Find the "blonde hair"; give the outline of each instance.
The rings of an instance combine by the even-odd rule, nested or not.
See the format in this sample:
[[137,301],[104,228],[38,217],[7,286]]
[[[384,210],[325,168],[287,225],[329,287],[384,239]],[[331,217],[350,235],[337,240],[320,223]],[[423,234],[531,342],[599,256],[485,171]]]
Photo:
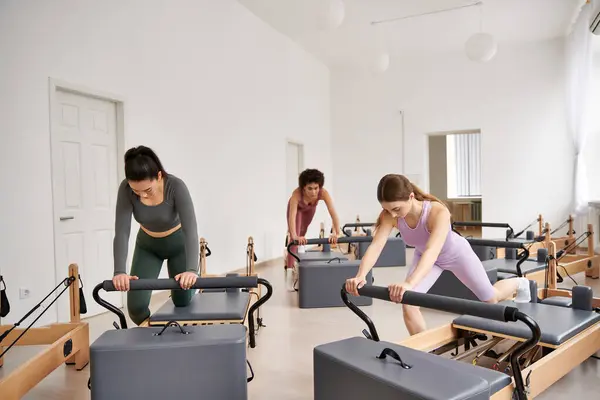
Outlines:
[[[413,192],[415,199],[422,201],[429,200],[427,201],[437,202],[446,206],[446,204],[436,197],[430,194],[425,192],[403,175],[397,174],[388,174],[380,179],[377,189],[377,198],[379,202],[407,201]],[[378,216],[375,229],[381,224],[383,212]]]

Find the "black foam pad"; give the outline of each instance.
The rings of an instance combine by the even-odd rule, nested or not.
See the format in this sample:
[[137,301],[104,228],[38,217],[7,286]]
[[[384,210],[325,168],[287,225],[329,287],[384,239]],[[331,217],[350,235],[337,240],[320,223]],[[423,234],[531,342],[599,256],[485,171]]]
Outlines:
[[[518,303],[511,301],[504,301],[499,304],[516,307],[522,312],[529,316],[538,323],[541,331],[541,343],[558,346],[594,324],[600,323],[600,314],[595,312],[562,307],[541,303]],[[482,330],[490,333],[527,339],[531,337],[531,329],[521,322],[506,323],[478,317],[464,315],[457,318],[453,321],[454,326],[470,329]]]

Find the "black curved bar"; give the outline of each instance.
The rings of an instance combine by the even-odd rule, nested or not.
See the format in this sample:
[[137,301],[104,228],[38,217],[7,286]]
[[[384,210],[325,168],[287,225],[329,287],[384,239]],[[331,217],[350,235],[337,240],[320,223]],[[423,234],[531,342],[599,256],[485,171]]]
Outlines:
[[346,306],[352,310],[355,314],[365,322],[369,330],[370,335],[373,341],[380,341],[380,339],[374,324],[370,318],[357,306],[349,300],[348,296],[348,292],[346,290],[344,285],[341,290],[341,297]]
[[118,308],[112,304],[106,301],[100,297],[99,292],[102,289],[104,289],[104,283],[98,283],[93,290],[93,299],[100,305],[110,311],[114,313],[118,316],[120,323],[122,329],[127,329],[127,322],[124,313]]
[[[347,236],[345,237],[341,237],[337,239],[337,243],[349,243],[370,242],[374,241],[372,236]],[[308,239],[306,243],[308,245],[315,245],[328,244],[330,243],[329,238],[318,238],[314,239]],[[288,243],[287,248],[288,253],[299,262],[301,261],[296,253],[291,250],[291,247],[295,245],[299,245],[298,241],[293,240]]]
[[532,332],[532,337],[530,338],[517,348],[510,358],[510,362],[513,373],[513,377],[515,382],[516,396],[516,400],[527,400],[527,384],[523,379],[521,368],[519,361],[521,356],[535,347],[541,339],[541,330],[538,324],[531,317],[519,311],[516,314],[517,320],[525,323]]
[[262,278],[258,278],[258,283],[262,285],[267,289],[267,293],[263,296],[255,303],[250,307],[249,312],[249,321],[248,319],[249,327],[249,343],[251,348],[254,348],[256,345],[255,339],[254,316],[255,311],[267,301],[271,298],[273,291],[272,285],[266,279]]
[[[519,362],[519,358],[538,344],[541,338],[541,331],[539,325],[530,317],[520,311],[515,307],[456,298],[408,291],[403,296],[402,303],[461,314],[469,315],[509,322],[521,321],[529,327],[532,333],[531,337],[517,348],[510,360],[516,387],[516,400],[527,400],[527,391]],[[367,324],[372,338],[376,341],[380,340],[372,320],[350,300],[344,284],[341,290],[341,296],[344,303],[359,317]],[[357,291],[360,295],[390,301],[388,287],[366,285]]]
[[206,248],[207,252],[206,257],[210,256],[212,253],[209,247],[207,245]]
[[529,249],[527,247],[523,247],[523,252],[521,256],[516,265],[517,273],[518,277],[522,277],[524,276],[521,269],[521,264],[523,264],[523,262],[527,261],[530,255]]

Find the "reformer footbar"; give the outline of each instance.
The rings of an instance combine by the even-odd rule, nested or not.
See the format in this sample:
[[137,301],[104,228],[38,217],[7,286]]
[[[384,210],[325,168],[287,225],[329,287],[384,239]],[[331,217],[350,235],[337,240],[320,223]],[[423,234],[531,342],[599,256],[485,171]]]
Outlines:
[[[251,306],[248,313],[250,317],[248,320],[249,329],[249,343],[251,348],[256,347],[255,338],[254,313],[267,301],[271,298],[273,290],[271,285],[266,279],[253,276],[234,276],[230,277],[199,277],[189,290],[200,289],[224,289],[233,288],[242,289],[255,288],[259,285],[263,286],[267,289],[267,293]],[[130,281],[130,290],[183,290],[178,282],[174,279],[139,279]],[[95,301],[103,307],[117,315],[122,329],[127,329],[127,322],[124,313],[118,308],[100,297],[99,290],[112,291],[116,291],[112,280],[106,280],[95,287],[93,291],[93,297]],[[184,315],[186,307],[178,307]],[[186,319],[183,316],[177,319],[179,322]],[[205,295],[202,293],[197,293],[194,297]],[[231,294],[235,295],[239,293],[225,293],[225,295]],[[207,293],[206,295],[211,295],[216,293]]]
[[[520,322],[526,325],[530,332],[530,337],[518,346],[511,358],[511,365],[515,382],[515,388],[514,395],[517,400],[527,400],[527,389],[521,373],[521,369],[518,361],[519,357],[526,353],[535,347],[541,338],[540,326],[530,316],[515,307],[501,304],[492,304],[443,296],[426,294],[410,291],[406,291],[403,296],[402,304],[406,304],[459,314],[464,314],[501,322]],[[360,318],[365,322],[369,330],[368,338],[376,342],[380,341],[376,328],[371,319],[350,300],[344,284],[341,290],[341,297],[345,304]],[[357,291],[361,295],[391,302],[388,288],[384,287],[365,285]],[[472,370],[477,371],[484,372],[481,370]]]

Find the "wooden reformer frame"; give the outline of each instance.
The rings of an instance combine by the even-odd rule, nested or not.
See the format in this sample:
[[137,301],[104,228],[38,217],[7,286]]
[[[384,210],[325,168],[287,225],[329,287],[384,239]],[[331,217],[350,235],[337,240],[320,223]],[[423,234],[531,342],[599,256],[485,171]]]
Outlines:
[[[574,227],[574,216],[570,214],[568,218],[565,222],[568,226],[567,234],[563,236],[556,237],[552,237],[552,233],[549,229],[547,224],[543,223],[543,218],[541,214],[538,217],[540,221],[539,224],[539,236],[548,234],[550,240],[555,242],[557,252],[566,248],[569,246],[568,253],[572,254],[576,254],[578,249],[579,251],[581,246],[572,246],[572,243],[576,241],[576,237]],[[542,229],[546,227],[546,230]]]
[[[550,223],[545,224],[546,231],[544,241],[540,243],[547,249],[551,260],[555,261],[553,279],[556,279],[557,273],[572,275],[584,272],[586,277],[596,279],[600,277],[600,255],[595,254],[593,245],[594,241],[594,233],[592,224],[588,224],[587,249],[585,253],[579,253],[573,254],[569,252],[570,248],[560,248],[553,239],[550,238]],[[544,285],[546,272],[545,270],[524,274],[528,279],[536,281],[540,286]],[[557,261],[556,254],[560,250],[564,251]],[[577,247],[574,240],[570,242],[573,248]]]
[[[257,287],[248,289],[250,295],[245,310],[243,319],[213,320],[174,320],[182,326],[212,325],[227,324],[241,324],[246,326],[249,332],[252,328],[248,322],[249,310],[261,297],[262,293],[260,284]],[[199,250],[200,256],[199,263],[200,277],[221,277],[224,275],[210,274],[207,273],[207,258],[211,253],[206,239],[202,237],[199,241],[200,248]],[[256,254],[254,248],[254,241],[251,235],[248,240],[246,255],[246,272],[242,276],[259,276],[255,271]],[[140,327],[163,326],[168,322],[174,322],[172,321],[152,321],[148,318],[138,326]],[[257,319],[256,324],[257,330],[264,326],[260,317],[260,307],[257,310]],[[253,300],[254,294],[257,298]],[[203,290],[199,288],[199,293]]]
[[[0,397],[4,400],[15,400],[20,399],[52,372],[64,363],[68,365],[74,365],[79,372],[89,363],[89,324],[80,320],[79,273],[78,264],[70,264],[69,269],[69,277],[74,279],[68,290],[70,302],[70,323],[56,323],[41,327],[33,327],[28,329],[18,328],[13,329],[4,339],[4,343],[12,343],[22,334],[24,335],[15,342],[15,346],[51,345],[31,359],[24,363],[0,380]],[[0,335],[14,327],[11,325],[0,325]],[[0,358],[0,368],[3,364],[3,358]],[[4,350],[0,346],[0,355]]]
[[[529,258],[536,258],[538,249],[543,248],[547,249],[549,257],[552,253],[550,249],[555,249],[554,253],[556,258],[556,252],[563,249],[563,254],[560,255],[555,271],[562,275],[566,273],[569,275],[585,272],[586,277],[596,279],[600,276],[600,255],[595,254],[593,247],[594,235],[593,226],[588,223],[588,230],[589,234],[586,239],[588,243],[586,252],[573,254],[569,252],[570,248],[566,248],[559,249],[555,242],[550,238],[550,224],[545,222],[544,236],[544,240],[523,245],[529,250]],[[524,272],[523,276],[527,277],[529,280],[536,281],[539,286],[544,286],[547,272],[545,268],[541,270],[530,272]],[[498,257],[504,256],[505,249],[498,248],[497,251]],[[521,256],[524,250],[519,248],[516,255]],[[572,247],[575,247],[575,241],[572,241]]]
[[[529,354],[527,361],[529,365],[522,370],[522,376],[527,380],[529,393],[528,398],[532,399],[539,395],[572,370],[600,350],[600,321],[559,346],[540,342]],[[449,323],[412,336],[398,343],[403,346],[427,352],[431,352],[446,346],[452,349],[456,348],[451,343],[459,343],[466,332],[482,333],[498,339],[507,339],[517,342],[524,342],[525,339],[470,328]],[[572,292],[556,288],[556,247],[554,242],[549,242],[549,251],[550,258],[549,267],[549,277],[548,288],[538,288],[538,298],[543,299],[556,296],[572,298]],[[512,383],[491,396],[491,400],[512,400],[515,387],[514,377]],[[592,308],[600,307],[600,298],[593,297]],[[539,358],[545,348],[547,354]]]

